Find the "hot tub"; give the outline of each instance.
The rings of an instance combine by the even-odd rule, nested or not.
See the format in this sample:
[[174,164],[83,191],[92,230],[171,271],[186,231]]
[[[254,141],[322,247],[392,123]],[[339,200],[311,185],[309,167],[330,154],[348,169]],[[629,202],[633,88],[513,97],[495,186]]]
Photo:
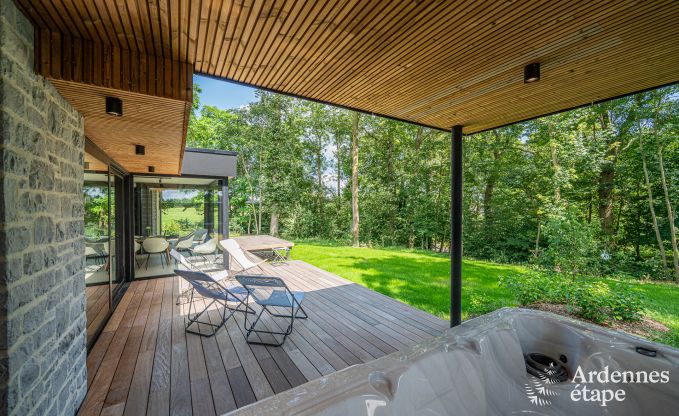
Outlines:
[[232,415],[495,415],[520,414],[545,415],[679,415],[679,350],[615,331],[548,313],[524,309],[505,308],[468,321],[438,337],[419,344],[405,351],[395,353],[365,364],[353,366],[237,410]]

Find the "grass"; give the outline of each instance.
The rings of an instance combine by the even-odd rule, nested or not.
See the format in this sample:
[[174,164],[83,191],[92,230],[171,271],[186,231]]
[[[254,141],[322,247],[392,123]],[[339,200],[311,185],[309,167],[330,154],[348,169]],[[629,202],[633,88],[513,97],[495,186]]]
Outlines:
[[[447,256],[425,251],[396,248],[375,249],[371,248],[357,248],[313,241],[296,243],[292,254],[294,259],[302,260],[388,296],[445,319],[449,319],[449,283],[450,263]],[[500,275],[527,271],[524,267],[466,259],[463,262],[463,281],[462,304],[464,320],[475,314],[481,314],[506,306],[516,306],[516,302],[507,289],[497,286]],[[679,285],[668,283],[655,283],[631,281],[645,298],[646,312],[649,317],[666,325],[671,330],[656,340],[679,348]]]
[[198,222],[202,222],[203,218],[203,213],[202,206],[200,211],[195,207],[174,207],[165,209],[162,216],[163,223],[178,220],[188,220],[194,223]]

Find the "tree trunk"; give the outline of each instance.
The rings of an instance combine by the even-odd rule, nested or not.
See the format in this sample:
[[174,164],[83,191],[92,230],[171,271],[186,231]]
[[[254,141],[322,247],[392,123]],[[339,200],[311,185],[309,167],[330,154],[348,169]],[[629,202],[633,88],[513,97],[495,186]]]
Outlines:
[[270,234],[273,236],[277,236],[279,231],[279,226],[278,219],[279,221],[278,213],[274,211],[271,214],[270,230]]
[[551,137],[551,126],[550,128],[550,149],[553,171],[555,179],[554,200],[555,204],[559,204],[561,199],[560,176],[561,167],[558,160],[556,141]]
[[336,185],[337,207],[337,215],[339,216],[341,208],[341,135],[336,133]]
[[534,258],[538,258],[540,255],[540,248],[541,228],[540,218],[541,217],[537,216],[537,229],[535,243],[535,248],[533,254]]
[[[486,237],[490,239],[491,235],[493,221],[492,204],[493,193],[497,181],[498,171],[497,165],[501,155],[499,150],[495,147],[494,147],[492,151],[493,157],[493,162],[491,166],[491,170],[486,180],[484,191],[483,202],[484,225]],[[496,142],[495,146],[499,143],[499,136],[497,132],[495,132]]]
[[360,116],[358,112],[353,112],[352,117],[352,141],[351,145],[352,165],[352,186],[351,190],[352,196],[352,236],[353,234],[352,244],[355,248],[359,246],[359,208],[358,201],[359,197],[358,192],[359,168],[359,120]]
[[661,256],[663,268],[663,277],[666,273],[667,269],[667,260],[664,245],[658,226],[657,219],[654,207],[654,203],[647,165],[646,157],[643,151],[643,140],[642,133],[640,130],[639,143],[639,147],[642,157],[642,164],[647,192],[650,211],[654,230]]
[[613,234],[613,225],[614,221],[613,214],[613,191],[615,171],[612,162],[608,161],[604,163],[604,164],[599,175],[598,187],[599,201],[599,205],[598,209],[602,232],[608,241]]
[[[392,197],[396,196],[396,187],[394,178],[393,155],[394,142],[392,138],[388,136],[387,143],[387,184],[386,188],[390,191]],[[393,245],[395,240],[395,224],[396,208],[393,203],[389,203],[389,233],[390,245]],[[394,198],[392,201],[397,202]]]
[[[318,193],[317,198],[318,219],[317,220],[319,224],[325,224],[324,217],[324,188],[322,180],[322,165],[323,155],[322,156],[323,145],[322,140],[319,136],[319,141],[316,156],[316,169]],[[315,230],[320,234],[320,229]]]
[[670,233],[673,253],[674,275],[673,281],[679,281],[679,252],[677,245],[676,230],[674,224],[674,214],[669,195],[664,166],[662,146],[659,146],[658,151],[661,178],[664,194],[667,210],[668,220],[670,228]]
[[[606,144],[606,150],[598,181],[598,188],[599,204],[598,211],[602,232],[608,243],[613,234],[613,225],[614,221],[613,214],[613,194],[615,174],[615,166],[617,158],[619,146],[614,144],[615,138],[610,138]],[[608,112],[604,112],[601,117],[601,125],[602,131],[606,131],[610,118]]]

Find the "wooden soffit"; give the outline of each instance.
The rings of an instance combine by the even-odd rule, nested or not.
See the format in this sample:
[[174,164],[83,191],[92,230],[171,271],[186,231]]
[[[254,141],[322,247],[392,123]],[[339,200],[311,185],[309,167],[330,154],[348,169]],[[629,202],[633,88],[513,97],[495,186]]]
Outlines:
[[[262,1],[245,0],[229,1],[212,0],[100,1],[71,0],[34,1],[18,0],[37,25],[75,37],[99,41],[115,48],[191,63],[195,72],[443,129],[462,124],[467,134],[666,84],[679,82],[679,0],[595,0],[591,1],[541,0],[466,0],[456,1],[330,0],[308,1],[286,0]],[[542,81],[523,84],[523,67],[532,61],[541,63]]]
[[[193,66],[189,63],[121,48],[109,44],[73,36],[50,29],[38,28],[36,32],[35,64],[37,72],[48,78],[63,96],[84,116],[85,135],[126,170],[132,173],[148,173],[151,166],[156,174],[180,175],[185,143],[185,138],[192,97]],[[107,96],[121,99],[123,104],[123,115],[119,117],[107,114],[105,102]],[[146,150],[144,155],[136,155],[134,145],[143,145]],[[90,165],[99,167],[98,163],[85,159]]]
[[[143,94],[55,79],[50,79],[60,94],[82,113],[85,120],[85,135],[114,160],[130,173],[149,173],[149,166],[153,166],[156,174],[176,175],[181,173],[182,159],[184,153],[186,124],[190,106],[189,102]],[[105,113],[105,96],[113,96],[123,101],[123,117],[117,117]],[[145,155],[136,155],[135,148],[139,143],[145,147]]]

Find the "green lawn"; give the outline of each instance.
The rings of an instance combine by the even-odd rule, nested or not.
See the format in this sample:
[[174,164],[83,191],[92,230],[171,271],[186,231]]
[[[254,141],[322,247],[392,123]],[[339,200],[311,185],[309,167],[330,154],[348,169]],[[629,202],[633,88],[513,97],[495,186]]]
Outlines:
[[163,222],[168,222],[176,220],[181,220],[185,219],[190,221],[193,223],[199,222],[203,220],[203,211],[201,206],[200,213],[196,207],[173,207],[164,210],[162,218]]
[[[302,260],[352,281],[445,319],[449,317],[449,260],[447,256],[424,251],[393,248],[385,249],[358,248],[313,242],[301,242],[296,244],[292,254],[294,259]],[[504,306],[513,306],[517,304],[507,290],[498,286],[498,277],[504,274],[526,271],[523,267],[472,260],[463,260],[463,317],[488,312]],[[679,347],[679,284],[635,282],[633,283],[645,297],[648,316],[668,326],[671,330],[662,336],[659,341]]]

